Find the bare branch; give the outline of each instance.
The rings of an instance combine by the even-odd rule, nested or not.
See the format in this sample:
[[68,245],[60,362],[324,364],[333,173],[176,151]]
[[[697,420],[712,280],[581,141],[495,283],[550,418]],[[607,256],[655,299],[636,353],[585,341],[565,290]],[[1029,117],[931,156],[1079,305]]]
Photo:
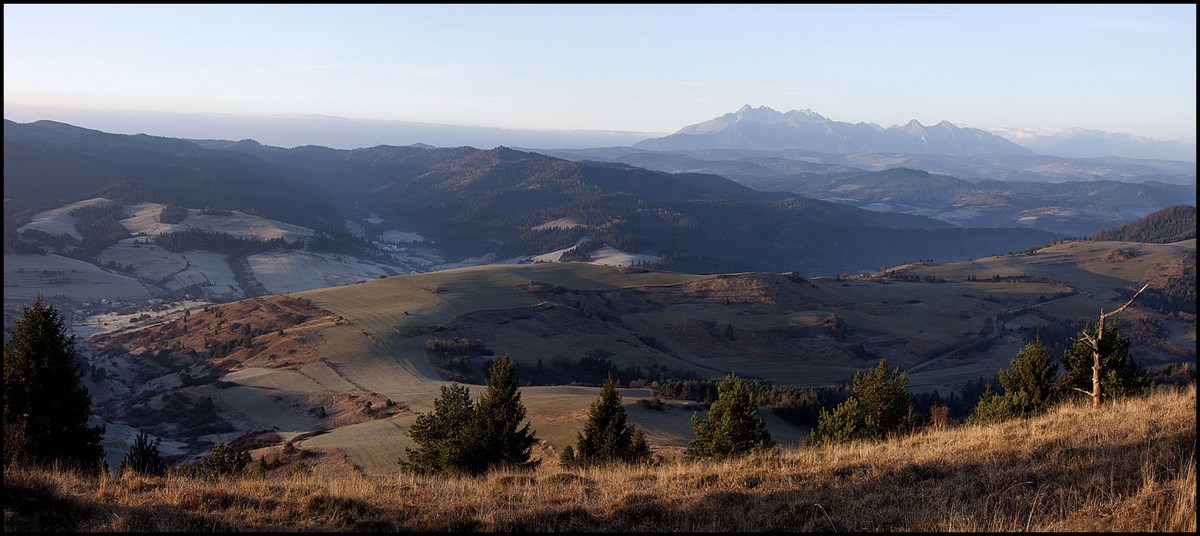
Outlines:
[[1094,336],[1086,332],[1082,332],[1081,335],[1088,344],[1093,347],[1097,347],[1097,342]]
[[1150,285],[1147,283],[1128,300],[1124,305],[1117,309],[1113,311],[1108,313],[1102,314],[1101,318],[1104,319],[1115,315],[1121,312],[1132,304],[1137,297]]

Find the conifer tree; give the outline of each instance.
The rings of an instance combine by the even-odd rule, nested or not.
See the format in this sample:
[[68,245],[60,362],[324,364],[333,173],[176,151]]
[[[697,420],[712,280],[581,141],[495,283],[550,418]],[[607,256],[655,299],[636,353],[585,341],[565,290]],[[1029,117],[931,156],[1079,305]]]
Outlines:
[[684,456],[689,459],[713,458],[721,459],[770,448],[773,442],[765,423],[758,415],[758,409],[743,381],[731,372],[718,386],[718,399],[711,405],[706,419],[700,419],[695,413],[691,418],[696,437],[688,445]]
[[[1131,359],[1129,353],[1130,341],[1121,335],[1117,326],[1113,325],[1106,328],[1102,340],[1098,343],[1102,369],[1101,380],[1103,392],[1113,396],[1127,396],[1141,392],[1147,384],[1147,373],[1137,362]],[[1059,380],[1059,389],[1065,393],[1073,390],[1085,392],[1091,388],[1093,382],[1094,350],[1082,333],[1062,356],[1062,364],[1065,370],[1064,374]],[[1094,338],[1094,327],[1092,333]]]
[[[89,471],[98,470],[104,453],[100,443],[105,429],[101,426],[87,426],[90,413],[91,395],[81,383],[82,371],[75,351],[74,336],[68,336],[61,314],[38,296],[32,306],[22,307],[22,315],[10,331],[10,338],[4,345],[4,422],[6,442],[6,454],[11,453],[13,458],[37,464],[61,463],[68,467]],[[21,445],[7,445],[8,438],[20,438]]]
[[805,444],[835,443],[863,439],[878,439],[894,433],[910,430],[919,425],[921,416],[915,413],[913,401],[907,389],[907,375],[896,368],[889,374],[886,360],[881,359],[877,366],[865,372],[855,374],[852,385],[853,396],[837,406],[833,411],[821,410],[816,426],[805,440]]
[[640,462],[649,459],[649,448],[641,429],[627,422],[627,415],[620,396],[616,389],[616,384],[610,372],[602,385],[600,395],[590,408],[588,418],[582,431],[577,433],[577,447],[574,451],[574,463],[579,466],[591,466],[614,462]]
[[434,401],[434,412],[418,416],[409,432],[418,449],[407,449],[408,460],[399,460],[402,467],[415,472],[439,474],[466,474],[476,476],[498,466],[521,468],[533,468],[537,462],[530,460],[532,445],[537,441],[529,424],[524,422],[526,411],[521,399],[514,364],[507,356],[491,364],[486,390],[477,404],[472,402],[469,389],[456,383],[441,388],[441,395]]
[[153,441],[149,441],[149,435],[141,431],[135,439],[129,450],[122,459],[120,466],[120,473],[128,471],[145,475],[160,476],[166,473],[167,466],[158,449],[161,439],[157,438]]
[[530,460],[532,446],[536,441],[529,423],[521,424],[525,420],[526,410],[521,400],[515,366],[506,355],[490,366],[486,392],[482,395],[476,409],[475,418],[480,444],[478,448],[486,467],[501,465],[520,468],[532,468],[537,462]]
[[432,412],[419,415],[410,429],[411,438],[418,445],[417,449],[407,448],[408,460],[400,460],[402,466],[414,472],[444,474],[471,472],[477,464],[472,463],[472,449],[476,443],[473,424],[474,408],[468,387],[453,383],[449,386],[442,386]]
[[1004,391],[1002,395],[987,391],[977,405],[970,419],[974,423],[984,423],[997,422],[1012,418],[1032,416],[1043,412],[1056,400],[1058,391],[1055,382],[1058,367],[1040,341],[1036,340],[1026,344],[1010,364],[1011,370],[1000,370],[998,374],[1000,383]]

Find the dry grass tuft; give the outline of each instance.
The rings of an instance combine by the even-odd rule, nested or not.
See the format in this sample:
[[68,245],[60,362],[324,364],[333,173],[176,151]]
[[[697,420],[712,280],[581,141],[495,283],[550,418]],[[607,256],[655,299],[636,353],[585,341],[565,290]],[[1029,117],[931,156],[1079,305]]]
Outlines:
[[1182,390],[1161,390],[1149,396],[1110,403],[1097,413],[1086,404],[1065,404],[1040,417],[986,426],[931,430],[895,440],[783,450],[718,463],[667,462],[657,466],[618,466],[567,471],[549,463],[532,472],[499,471],[480,478],[442,478],[405,474],[385,479],[353,474],[295,474],[213,482],[138,476],[88,478],[60,471],[7,466],[4,476],[6,530],[55,531],[573,531],[989,531],[1196,531],[1196,394],[1194,385]]

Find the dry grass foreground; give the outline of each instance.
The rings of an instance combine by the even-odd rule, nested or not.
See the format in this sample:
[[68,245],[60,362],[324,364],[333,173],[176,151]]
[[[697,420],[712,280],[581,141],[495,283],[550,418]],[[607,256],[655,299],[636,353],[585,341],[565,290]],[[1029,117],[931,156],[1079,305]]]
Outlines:
[[385,479],[325,474],[276,478],[253,478],[213,483],[176,478],[112,477],[86,478],[60,472],[5,468],[4,530],[103,531],[663,531],[1196,531],[1196,392],[1194,384],[1181,390],[1162,389],[1149,397],[1118,401],[1095,413],[1085,403],[1065,404],[1040,417],[986,426],[927,431],[892,441],[787,450],[720,463],[670,463],[655,467],[625,467],[568,472],[547,466],[531,473],[495,472],[482,478],[446,479],[404,475]]

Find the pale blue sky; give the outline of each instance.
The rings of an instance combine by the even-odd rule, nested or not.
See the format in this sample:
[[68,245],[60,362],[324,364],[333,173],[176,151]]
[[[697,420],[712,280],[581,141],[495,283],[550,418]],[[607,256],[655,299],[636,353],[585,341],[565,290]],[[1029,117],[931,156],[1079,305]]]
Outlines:
[[915,119],[928,126],[942,120],[977,128],[1085,128],[1167,139],[1196,140],[1196,5],[506,5],[157,5],[4,5],[4,102],[10,105],[254,115],[306,114],[512,128],[568,130],[592,129],[668,133],[751,104],[783,111],[807,108],[837,121],[877,123],[885,127]]

